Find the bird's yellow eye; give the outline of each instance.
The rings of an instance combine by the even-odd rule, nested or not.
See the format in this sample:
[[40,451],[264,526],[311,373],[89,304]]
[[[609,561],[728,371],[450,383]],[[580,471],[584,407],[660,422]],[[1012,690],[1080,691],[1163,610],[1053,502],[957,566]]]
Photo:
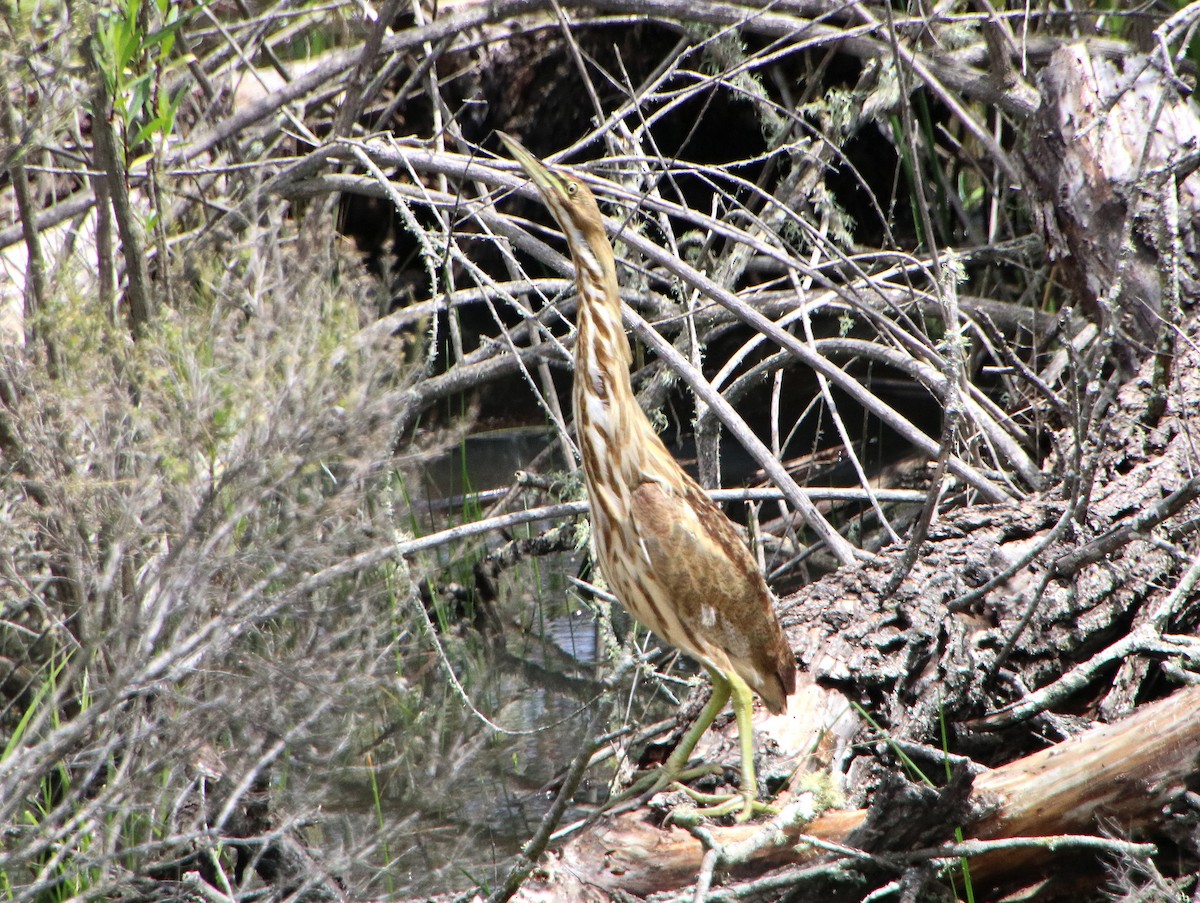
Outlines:
[[578,192],[578,184],[572,181],[567,183],[566,188],[567,194],[573,198]]

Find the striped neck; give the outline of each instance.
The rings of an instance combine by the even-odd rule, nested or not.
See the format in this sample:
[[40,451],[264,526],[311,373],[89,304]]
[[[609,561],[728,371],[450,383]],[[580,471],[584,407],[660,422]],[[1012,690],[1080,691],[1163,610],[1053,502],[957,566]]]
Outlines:
[[589,489],[594,497],[597,483],[616,483],[630,490],[649,478],[675,487],[677,467],[636,400],[630,376],[632,352],[623,327],[615,269],[609,261],[606,267],[592,255],[575,254],[580,299],[575,354],[574,405],[577,434]]

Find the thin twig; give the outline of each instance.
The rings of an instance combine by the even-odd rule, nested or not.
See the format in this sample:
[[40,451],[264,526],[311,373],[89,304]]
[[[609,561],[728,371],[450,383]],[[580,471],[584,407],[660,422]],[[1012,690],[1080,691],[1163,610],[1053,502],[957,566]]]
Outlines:
[[[536,833],[525,846],[507,875],[504,884],[488,897],[487,903],[504,903],[513,896],[533,871],[573,798],[576,791],[591,762],[592,756],[597,747],[597,740],[587,739],[573,761],[553,804],[540,823]],[[583,735],[590,738],[592,725],[590,721]]]
[[1100,672],[1111,664],[1141,652],[1171,655],[1185,654],[1195,657],[1200,656],[1200,640],[1187,637],[1164,637],[1162,632],[1181,604],[1187,600],[1200,580],[1200,556],[1196,556],[1174,589],[1161,597],[1147,614],[1130,633],[1052,682],[1009,706],[972,723],[971,727],[988,730],[999,729],[1027,719],[1062,702],[1097,678]]

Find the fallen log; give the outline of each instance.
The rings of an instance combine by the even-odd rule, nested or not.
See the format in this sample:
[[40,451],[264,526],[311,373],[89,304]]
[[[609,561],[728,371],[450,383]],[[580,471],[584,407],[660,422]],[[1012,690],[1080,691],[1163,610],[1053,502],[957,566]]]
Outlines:
[[[1043,842],[997,853],[980,844],[969,858],[972,878],[991,884],[1003,884],[1007,878],[1030,882],[1038,870],[1051,866],[1056,850],[1080,844],[1061,835],[1097,834],[1102,820],[1110,820],[1127,832],[1152,828],[1163,816],[1164,805],[1186,790],[1186,781],[1200,773],[1200,687],[1192,687],[1144,707],[1120,722],[1092,728],[1053,746],[974,777],[967,800],[970,813],[965,824],[945,823],[943,840],[949,845],[958,827],[967,839],[1044,838]],[[605,901],[629,895],[640,897],[693,885],[700,873],[706,851],[699,838],[681,827],[655,827],[635,812],[607,820],[565,846],[514,899],[529,901]],[[872,809],[826,811],[810,822],[783,826],[775,837],[727,873],[761,875],[773,868],[792,866],[832,855],[820,844],[853,845],[856,832],[868,822]],[[764,828],[760,824],[708,828],[712,841],[722,848],[744,843]],[[899,872],[913,859],[868,856],[872,862],[892,862]],[[926,850],[929,859],[958,853],[948,845],[942,852]],[[845,866],[854,869],[857,857],[846,855]]]

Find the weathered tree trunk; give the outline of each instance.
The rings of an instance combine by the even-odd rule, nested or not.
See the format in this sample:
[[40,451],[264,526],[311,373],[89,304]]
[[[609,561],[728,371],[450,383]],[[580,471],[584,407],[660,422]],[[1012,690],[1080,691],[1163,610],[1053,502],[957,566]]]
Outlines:
[[1034,121],[1026,160],[1032,182],[1033,210],[1040,218],[1051,259],[1060,261],[1063,278],[1087,314],[1107,331],[1128,362],[1146,355],[1173,320],[1181,298],[1195,298],[1197,286],[1195,219],[1200,211],[1200,180],[1188,178],[1199,164],[1193,142],[1200,131],[1200,117],[1160,69],[1160,61],[1148,56],[1127,58],[1122,66],[1091,54],[1084,43],[1057,49],[1039,77],[1043,103]]
[[[1132,833],[1160,816],[1163,806],[1183,792],[1200,767],[1200,687],[1194,687],[1147,706],[1118,724],[1100,726],[1005,766],[976,776],[965,801],[963,822],[942,821],[940,841],[952,841],[956,827],[969,839],[1047,838],[1046,843],[970,856],[973,879],[989,883],[1029,881],[1057,850],[1072,849],[1072,842],[1057,835],[1094,833],[1101,819]],[[541,879],[524,887],[517,900],[592,901],[618,899],[617,892],[641,897],[690,885],[701,870],[706,849],[697,838],[682,828],[654,828],[634,812],[604,823],[569,846],[547,866]],[[886,812],[893,800],[881,800],[870,810],[833,810],[810,822],[784,826],[772,841],[734,869],[733,875],[761,874],[770,869],[807,862],[827,853],[807,840],[858,846],[864,836],[874,833],[876,842],[865,845],[870,853],[897,833],[872,831],[871,821],[896,821],[896,812]],[[709,828],[713,842],[723,847],[748,841],[763,825]],[[900,816],[911,823],[919,821],[922,813],[911,811]],[[906,862],[897,859],[892,866],[900,873]],[[857,860],[846,858],[846,868],[854,868]]]

